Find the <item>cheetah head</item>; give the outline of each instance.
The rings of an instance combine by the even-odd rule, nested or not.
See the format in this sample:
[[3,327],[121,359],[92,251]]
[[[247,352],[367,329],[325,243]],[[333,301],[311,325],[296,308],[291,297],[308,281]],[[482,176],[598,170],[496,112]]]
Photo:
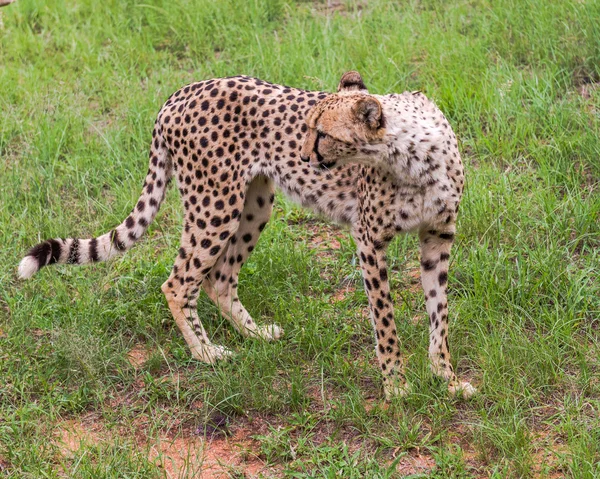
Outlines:
[[350,162],[362,163],[372,165],[377,162],[386,130],[382,107],[379,101],[368,93],[360,75],[356,72],[347,72],[342,77],[338,87],[338,93],[329,96],[315,105],[307,117],[308,132],[301,150],[301,159],[317,168],[324,169]]

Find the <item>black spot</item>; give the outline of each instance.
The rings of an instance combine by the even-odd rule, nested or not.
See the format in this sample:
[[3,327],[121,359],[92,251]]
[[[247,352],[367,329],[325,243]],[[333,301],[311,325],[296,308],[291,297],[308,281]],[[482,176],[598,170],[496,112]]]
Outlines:
[[113,245],[118,251],[122,251],[126,249],[126,247],[124,243],[119,239],[119,235],[117,230],[115,229],[110,233],[111,241]]
[[436,266],[436,262],[431,260],[421,260],[421,265],[424,271],[429,271],[433,270]]

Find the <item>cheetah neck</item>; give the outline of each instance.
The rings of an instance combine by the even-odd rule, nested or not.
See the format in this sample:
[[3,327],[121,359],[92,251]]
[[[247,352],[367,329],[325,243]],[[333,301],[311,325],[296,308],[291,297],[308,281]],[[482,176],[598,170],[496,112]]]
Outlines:
[[431,121],[425,116],[417,117],[413,110],[406,108],[405,101],[396,101],[389,103],[384,103],[384,113],[386,117],[386,132],[381,145],[377,145],[382,167],[395,178],[400,185],[414,187],[428,187],[438,183],[445,183],[446,175],[445,160],[440,153],[441,145],[445,138],[443,132]]

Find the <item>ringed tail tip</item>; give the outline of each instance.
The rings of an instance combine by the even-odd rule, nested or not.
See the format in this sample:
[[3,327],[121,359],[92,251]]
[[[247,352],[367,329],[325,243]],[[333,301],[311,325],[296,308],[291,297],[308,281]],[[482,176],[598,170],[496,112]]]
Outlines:
[[27,279],[33,276],[39,269],[39,263],[37,259],[32,256],[28,255],[23,258],[19,264],[18,270],[18,274],[20,279]]

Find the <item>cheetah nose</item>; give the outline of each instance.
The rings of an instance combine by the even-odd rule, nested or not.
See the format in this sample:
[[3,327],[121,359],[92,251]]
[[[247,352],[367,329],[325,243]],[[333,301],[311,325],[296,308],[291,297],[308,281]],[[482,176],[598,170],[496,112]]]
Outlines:
[[305,162],[305,163],[310,161],[310,157],[308,156],[302,156],[301,154],[301,161]]

